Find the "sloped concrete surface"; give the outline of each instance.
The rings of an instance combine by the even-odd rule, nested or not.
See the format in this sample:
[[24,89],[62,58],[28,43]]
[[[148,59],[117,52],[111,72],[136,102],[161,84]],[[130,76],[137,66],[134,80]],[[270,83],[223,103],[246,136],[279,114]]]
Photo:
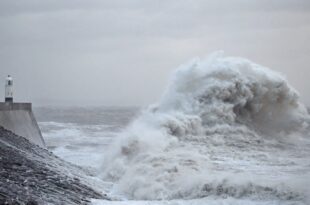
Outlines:
[[93,189],[87,184],[82,176],[86,176],[88,173],[81,168],[64,161],[57,157],[47,150],[31,143],[26,139],[15,134],[7,130],[0,126],[0,204],[88,204],[90,199],[90,198],[107,199],[104,195]]
[[17,134],[26,138],[33,143],[34,143],[42,147],[45,147],[45,143],[42,136],[41,132],[36,121],[32,111],[31,103],[0,103],[0,126],[2,126],[7,129]]

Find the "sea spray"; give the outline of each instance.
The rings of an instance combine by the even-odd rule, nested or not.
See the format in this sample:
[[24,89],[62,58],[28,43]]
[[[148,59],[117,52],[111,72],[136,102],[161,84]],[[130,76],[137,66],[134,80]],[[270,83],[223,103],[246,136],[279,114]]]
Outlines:
[[303,138],[308,129],[309,116],[305,108],[299,101],[299,96],[295,89],[290,86],[282,75],[245,59],[239,58],[225,57],[221,54],[217,53],[204,60],[195,59],[186,64],[179,67],[175,72],[161,100],[147,109],[123,132],[118,137],[105,154],[105,161],[100,175],[104,179],[114,183],[114,192],[131,199],[184,199],[204,197],[208,196],[263,199],[298,200],[302,194],[291,191],[289,176],[277,177],[272,177],[281,172],[292,172],[297,168],[291,165],[297,162],[293,159],[281,160],[279,156],[285,158],[288,154],[287,149],[296,149],[285,143],[284,139],[298,134]]

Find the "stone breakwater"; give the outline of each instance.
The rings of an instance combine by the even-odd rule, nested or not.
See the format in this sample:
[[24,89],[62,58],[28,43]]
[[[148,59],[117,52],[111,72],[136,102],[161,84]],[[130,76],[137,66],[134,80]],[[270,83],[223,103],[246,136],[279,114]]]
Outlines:
[[81,168],[64,161],[57,157],[47,150],[31,143],[28,140],[9,131],[0,126],[0,204],[87,204],[90,202],[90,198],[102,199],[106,199],[106,196],[93,189],[86,183],[86,179],[89,173]]

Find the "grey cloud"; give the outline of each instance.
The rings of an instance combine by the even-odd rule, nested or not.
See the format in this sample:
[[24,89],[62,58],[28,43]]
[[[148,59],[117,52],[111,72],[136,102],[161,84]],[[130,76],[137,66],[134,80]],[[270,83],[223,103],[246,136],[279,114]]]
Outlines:
[[181,63],[195,56],[203,56],[215,50],[223,49],[230,55],[245,56],[255,61],[285,73],[301,93],[305,102],[310,103],[310,97],[306,91],[310,85],[307,81],[310,46],[308,38],[310,31],[310,2],[302,0],[293,1],[285,0],[257,0],[251,1],[241,0],[227,1],[223,0],[215,1],[198,0],[144,1],[133,0],[129,1],[86,1],[34,0],[22,1],[2,0],[0,4],[0,58],[1,66],[0,79],[10,72],[15,78],[17,99],[33,101],[39,104],[57,103],[64,104],[110,104],[125,105],[148,104],[159,98],[166,84],[170,71]]

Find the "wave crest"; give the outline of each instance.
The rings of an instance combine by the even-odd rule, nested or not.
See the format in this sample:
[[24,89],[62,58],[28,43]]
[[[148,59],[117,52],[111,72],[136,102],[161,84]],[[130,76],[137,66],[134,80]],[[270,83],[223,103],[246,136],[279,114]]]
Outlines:
[[226,183],[214,187],[210,185],[217,171],[224,171],[228,173],[246,171],[234,163],[234,159],[244,163],[257,163],[268,167],[270,162],[278,166],[276,161],[263,155],[275,147],[264,148],[270,145],[264,140],[282,138],[293,132],[305,131],[308,127],[309,117],[305,108],[299,101],[298,93],[290,86],[282,75],[244,59],[238,58],[224,57],[219,54],[215,54],[205,60],[195,59],[188,63],[179,67],[174,74],[168,87],[159,103],[144,111],[120,136],[107,152],[103,168],[102,178],[115,182],[115,188],[129,198],[138,199],[163,199],[195,197],[211,195],[217,195],[218,186],[223,187],[223,193],[236,198],[240,190],[244,192],[243,196],[254,195],[282,196],[282,192],[278,193],[271,184],[264,186],[252,184],[251,189],[247,187],[240,189]]

